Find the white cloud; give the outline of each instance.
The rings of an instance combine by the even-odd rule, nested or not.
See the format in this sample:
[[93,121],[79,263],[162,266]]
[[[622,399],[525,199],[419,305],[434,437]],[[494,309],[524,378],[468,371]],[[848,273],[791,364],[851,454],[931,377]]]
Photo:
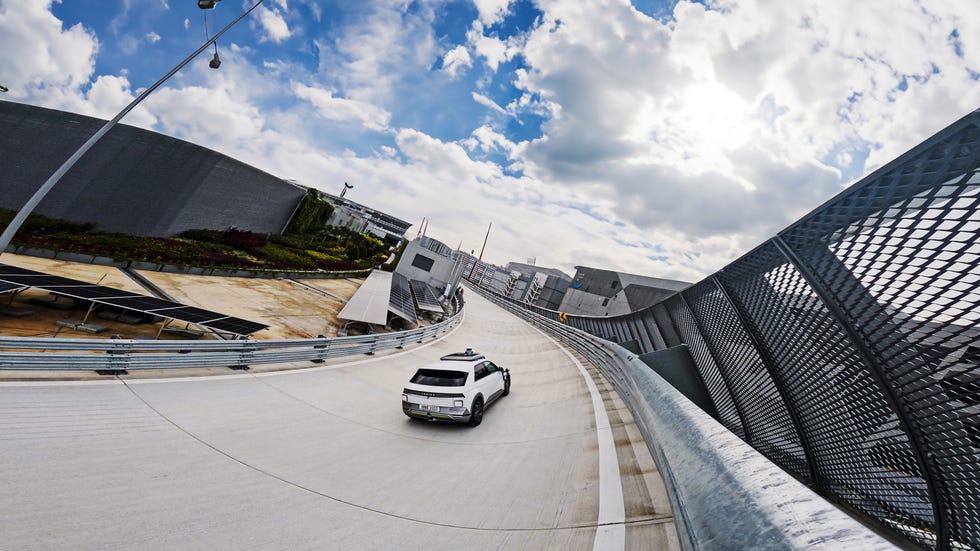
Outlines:
[[183,22],[183,25],[185,30],[189,30],[190,26],[190,22],[188,18],[185,18]]
[[255,13],[258,19],[261,28],[264,34],[260,40],[260,42],[270,41],[276,43],[280,43],[290,38],[292,34],[283,16],[283,11],[276,8],[270,9],[263,6],[258,7]]
[[508,47],[507,43],[495,37],[485,35],[483,26],[479,21],[475,21],[472,27],[467,33],[467,40],[478,56],[483,57],[492,71],[496,72],[500,64],[512,58],[516,51],[515,49]]
[[406,80],[428,72],[438,58],[439,47],[432,30],[433,13],[431,7],[425,4],[410,6],[408,2],[379,2],[368,4],[364,16],[338,30],[336,38],[331,41],[315,40],[320,56],[319,74],[349,98],[383,106],[395,101],[395,88]]
[[488,152],[499,149],[511,155],[520,150],[519,147],[502,134],[495,131],[488,125],[484,125],[473,131],[471,137],[464,142],[468,149],[473,150],[478,149],[483,152]]
[[489,26],[500,21],[508,14],[508,10],[511,0],[473,0],[477,8],[479,20],[484,26]]
[[[431,217],[433,237],[478,249],[489,221],[494,221],[486,258],[498,263],[537,255],[540,264],[570,269],[579,263],[692,281],[715,270],[834,194],[853,177],[891,159],[980,104],[980,88],[967,70],[980,68],[980,16],[949,0],[844,2],[808,0],[798,3],[727,2],[724,11],[681,0],[669,21],[656,21],[637,12],[627,0],[537,1],[543,15],[539,29],[505,40],[484,34],[510,8],[510,1],[477,1],[479,18],[468,31],[466,44],[446,52],[433,30],[434,7],[427,3],[383,2],[369,4],[328,36],[314,37],[320,65],[314,75],[279,52],[251,61],[253,42],[226,47],[220,72],[197,60],[126,120],[204,145],[280,176],[336,193],[345,180],[357,184],[353,197],[408,221]],[[4,82],[12,99],[108,117],[135,96],[126,74],[98,75],[94,67],[100,41],[81,24],[67,29],[49,13],[50,3],[6,2],[0,8],[0,51],[18,53],[4,58]],[[467,79],[455,79],[481,59],[496,73],[508,60],[519,59],[527,65],[513,75],[498,74],[461,93],[486,107],[459,141],[442,140],[417,128],[392,128],[392,116],[414,108],[417,95],[431,92],[432,80],[460,87]],[[544,116],[541,138],[517,143],[505,133],[499,114]],[[256,24],[265,40],[279,44],[292,36],[287,1],[276,0],[267,11],[278,21]],[[496,87],[513,82],[518,93],[498,96]],[[506,155],[508,167],[483,159]],[[146,30],[120,29],[149,39]],[[465,98],[454,114],[472,107]],[[374,142],[358,143],[358,135],[369,135]],[[442,57],[442,72],[429,76]]]
[[472,60],[467,49],[463,46],[459,46],[447,52],[443,58],[442,63],[443,67],[443,71],[454,77],[458,76],[460,72],[467,68],[472,67]]
[[[637,13],[626,1],[563,2],[543,1],[544,23],[528,37],[522,52],[529,69],[518,74],[517,85],[551,112],[542,138],[526,144],[526,175],[588,191],[594,203],[607,206],[611,217],[662,235],[684,236],[688,249],[705,252],[697,262],[704,272],[718,268],[724,259],[707,253],[707,242],[720,251],[745,251],[830,197],[845,184],[834,160],[861,160],[870,148],[864,172],[888,161],[980,104],[980,88],[965,69],[976,51],[964,46],[959,58],[948,40],[954,28],[976,30],[980,14],[967,17],[950,2],[896,3],[886,1],[777,3],[741,0],[718,12],[687,0],[677,3],[672,21],[662,23]],[[905,74],[908,88],[899,89]]]
[[475,101],[480,104],[485,106],[501,114],[508,114],[507,111],[496,103],[490,98],[484,95],[477,92],[472,92],[472,96]]
[[4,52],[2,65],[4,85],[10,89],[9,95],[15,99],[44,103],[42,98],[69,94],[77,94],[80,88],[87,84],[94,70],[95,57],[99,49],[99,43],[94,33],[79,23],[65,30],[61,22],[50,13],[50,0],[43,2],[12,2],[0,7],[0,52]]
[[162,37],[158,34],[154,32],[150,32],[145,35],[145,39],[152,44],[154,44],[160,41]]
[[369,129],[381,131],[387,129],[391,116],[390,112],[369,103],[335,96],[331,91],[312,87],[297,83],[293,83],[292,88],[297,97],[307,100],[316,108],[318,112],[323,118],[340,121],[358,121],[364,124]]

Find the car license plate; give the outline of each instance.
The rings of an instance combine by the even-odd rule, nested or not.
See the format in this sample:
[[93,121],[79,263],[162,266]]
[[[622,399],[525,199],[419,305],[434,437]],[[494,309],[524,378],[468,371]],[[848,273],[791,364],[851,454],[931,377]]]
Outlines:
[[421,404],[421,409],[430,411],[437,412],[440,410],[439,406]]

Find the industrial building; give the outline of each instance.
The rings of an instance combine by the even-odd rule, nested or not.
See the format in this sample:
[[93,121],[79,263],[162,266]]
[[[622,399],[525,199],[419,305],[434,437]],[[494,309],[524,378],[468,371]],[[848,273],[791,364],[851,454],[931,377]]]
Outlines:
[[349,228],[360,233],[369,233],[378,237],[391,245],[397,245],[404,238],[405,234],[412,224],[385,213],[353,201],[344,197],[344,192],[353,186],[346,184],[344,190],[339,197],[325,192],[319,192],[322,199],[333,205],[334,211],[328,221],[328,225],[341,226]]
[[[95,224],[98,231],[154,236],[173,236],[189,229],[226,229],[230,227],[261,233],[282,233],[305,195],[306,189],[212,150],[178,139],[126,125],[116,125],[61,179],[34,211],[48,217]],[[71,154],[106,123],[102,120],[77,114],[0,100],[0,173],[3,177],[0,207],[18,211]]]
[[[60,181],[34,211],[48,217],[95,224],[98,231],[154,236],[173,236],[190,229],[226,229],[233,227],[258,233],[283,233],[309,188],[278,177],[204,147],[147,130],[120,124],[107,133]],[[0,100],[0,171],[3,175],[3,191],[0,195],[0,208],[18,211],[71,154],[106,123],[102,120],[72,113]],[[335,209],[327,224],[347,227],[361,233],[370,233],[396,246],[412,224],[345,198],[319,192]]]
[[650,277],[576,265],[576,273],[560,304],[559,310],[573,315],[598,316],[614,316],[628,313],[646,308],[690,286],[687,282]]
[[552,310],[558,310],[566,291],[571,283],[571,277],[558,269],[541,267],[531,264],[512,262],[503,267],[480,261],[471,254],[461,253],[462,257],[463,273],[469,280],[483,287],[518,301]]

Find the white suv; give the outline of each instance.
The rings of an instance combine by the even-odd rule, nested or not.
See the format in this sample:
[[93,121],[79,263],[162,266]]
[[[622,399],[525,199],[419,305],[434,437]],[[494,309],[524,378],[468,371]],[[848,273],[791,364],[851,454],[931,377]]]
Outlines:
[[402,411],[410,418],[433,421],[440,420],[467,423],[473,426],[480,425],[486,407],[500,397],[509,395],[511,380],[509,370],[499,367],[468,347],[465,352],[447,355],[440,358],[440,362],[424,366],[417,371],[403,390],[402,399]]

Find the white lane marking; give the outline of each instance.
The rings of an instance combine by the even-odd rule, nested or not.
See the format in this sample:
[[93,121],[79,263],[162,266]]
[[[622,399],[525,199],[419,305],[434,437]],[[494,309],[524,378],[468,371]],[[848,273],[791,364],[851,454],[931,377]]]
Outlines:
[[591,397],[596,422],[599,456],[599,504],[598,525],[594,542],[593,551],[621,550],[625,549],[625,510],[619,464],[614,439],[606,410],[598,390],[592,378],[581,363],[563,346],[549,335],[532,326],[537,331],[556,345],[576,366],[584,378]]

